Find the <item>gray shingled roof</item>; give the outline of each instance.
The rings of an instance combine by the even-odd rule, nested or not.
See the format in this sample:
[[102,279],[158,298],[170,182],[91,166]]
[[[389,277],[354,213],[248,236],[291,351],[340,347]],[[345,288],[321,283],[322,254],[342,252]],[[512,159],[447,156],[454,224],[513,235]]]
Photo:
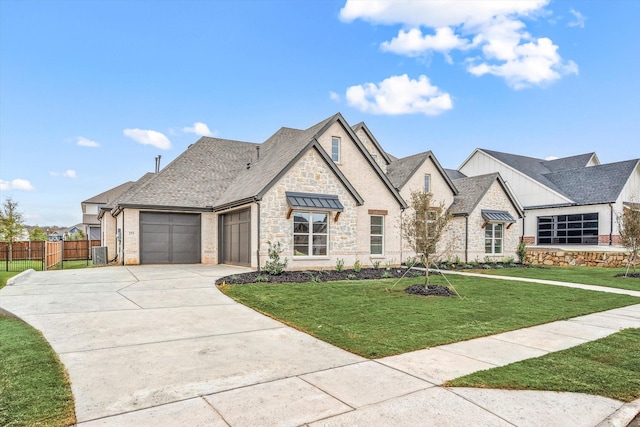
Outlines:
[[[339,113],[338,113],[305,130],[282,128],[262,144],[205,137],[201,138],[161,171],[141,180],[114,203],[121,208],[132,207],[211,209],[217,210],[242,204],[258,199],[309,149],[316,149],[358,202],[362,203],[363,199],[351,185],[338,168],[319,145],[317,139],[332,123],[339,122],[352,137],[354,141],[366,157],[371,157],[353,131]],[[402,206],[407,206],[386,176],[373,160],[369,158],[371,164]]]
[[448,177],[452,180],[467,178],[467,176],[461,172],[457,170],[453,169],[445,169],[445,171]]
[[454,215],[461,215],[470,214],[475,208],[479,202],[484,196],[491,186],[499,177],[499,173],[488,174],[465,178],[455,179],[454,183],[460,193],[454,197],[454,201],[450,207],[449,212]]
[[83,201],[82,203],[102,204],[106,204],[111,202],[128,190],[134,183],[134,181],[129,181],[122,184],[88,199]]
[[562,188],[564,193],[568,195],[573,201],[579,204],[591,204],[612,203],[616,201],[626,183],[634,170],[638,165],[639,159],[631,160],[588,167],[552,173],[545,175],[549,180]]
[[621,162],[591,166],[587,166],[588,162],[594,157],[596,153],[589,153],[563,158],[551,160],[545,160],[482,149],[481,150],[502,162],[523,173],[545,186],[565,196],[577,204],[597,204],[613,202],[617,199],[625,184],[638,163],[639,159],[635,159]]
[[303,131],[289,128],[282,128],[260,146],[260,160],[251,164],[249,169],[245,168],[238,171],[230,184],[220,196],[216,198],[214,206],[222,206],[232,203],[256,197],[300,154],[304,151],[304,148],[312,143],[315,136],[322,128],[334,118],[333,116]]
[[118,201],[119,206],[143,206],[204,208],[212,205],[223,193],[252,159],[256,156],[256,144],[246,142],[207,137],[202,137],[156,175],[146,180]]

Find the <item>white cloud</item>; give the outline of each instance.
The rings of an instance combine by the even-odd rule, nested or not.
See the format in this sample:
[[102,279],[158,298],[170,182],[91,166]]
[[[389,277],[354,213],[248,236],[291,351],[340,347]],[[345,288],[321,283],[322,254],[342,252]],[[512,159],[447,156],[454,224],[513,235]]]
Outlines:
[[123,134],[128,137],[141,144],[146,145],[150,145],[163,150],[167,150],[171,148],[171,143],[167,137],[163,134],[159,132],[153,130],[133,129],[124,129]]
[[330,91],[329,95],[331,100],[338,102],[342,99],[341,98],[340,95],[335,92],[331,91]]
[[373,83],[369,83],[349,87],[346,92],[346,99],[348,104],[362,111],[377,114],[395,115],[419,113],[427,115],[437,115],[449,110],[453,107],[450,95],[441,91],[438,87],[431,85],[427,76],[422,75],[416,80],[411,79],[406,74],[387,78],[377,85]]
[[89,139],[81,136],[77,138],[77,144],[78,146],[91,147],[98,147],[101,145],[97,142]]
[[27,180],[17,178],[11,181],[0,180],[0,190],[14,190],[31,191],[35,190],[34,186]]
[[188,133],[193,133],[200,136],[211,136],[214,134],[205,123],[199,122],[195,122],[192,127],[185,127],[183,128],[183,132]]
[[570,13],[574,16],[574,20],[568,23],[569,28],[570,27],[575,27],[584,28],[585,26],[586,17],[581,13],[580,12],[573,9],[570,9]]
[[64,172],[49,172],[50,176],[52,176],[56,177],[60,176],[68,178],[76,178],[77,176],[76,171],[74,170],[69,169]]
[[398,36],[389,41],[383,42],[381,46],[381,50],[412,57],[419,55],[429,51],[437,51],[444,54],[450,63],[451,61],[447,53],[454,49],[467,50],[472,46],[469,41],[456,35],[450,27],[436,28],[434,35],[423,35],[421,30],[417,28],[413,28],[408,31],[400,30]]
[[[545,9],[550,0],[534,0],[472,1],[460,0],[438,1],[388,0],[348,0],[340,12],[341,20],[348,22],[359,19],[376,24],[394,25],[399,24],[406,26],[392,40],[381,42],[381,50],[411,57],[437,52],[443,53],[448,63],[453,63],[450,53],[455,50],[466,54],[465,62],[469,63],[468,71],[475,75],[490,74],[504,78],[509,86],[516,89],[549,83],[569,74],[577,74],[578,68],[574,62],[565,60],[557,53],[558,47],[547,37],[536,38],[527,32],[523,19],[532,19],[549,14]],[[577,23],[584,22],[582,15],[572,9]]]
[[513,50],[514,56],[501,64],[490,64],[485,62],[468,66],[468,71],[473,74],[479,76],[486,74],[490,74],[504,78],[509,86],[516,90],[536,85],[546,84],[558,79],[565,75],[578,73],[578,66],[572,61],[562,62],[557,52],[557,48],[549,38],[542,38],[532,42],[515,46]]

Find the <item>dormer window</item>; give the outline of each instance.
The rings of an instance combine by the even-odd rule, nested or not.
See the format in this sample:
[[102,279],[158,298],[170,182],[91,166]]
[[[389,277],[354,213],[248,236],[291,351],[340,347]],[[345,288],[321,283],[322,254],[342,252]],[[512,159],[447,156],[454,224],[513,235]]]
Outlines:
[[340,148],[341,150],[340,143],[341,141],[339,137],[332,137],[331,155],[332,159],[335,163],[339,163],[340,161]]

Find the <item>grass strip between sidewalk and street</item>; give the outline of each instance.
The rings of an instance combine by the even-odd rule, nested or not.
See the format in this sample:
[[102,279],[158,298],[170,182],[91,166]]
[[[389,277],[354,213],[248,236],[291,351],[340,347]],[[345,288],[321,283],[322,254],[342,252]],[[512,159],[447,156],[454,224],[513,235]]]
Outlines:
[[[313,336],[349,351],[370,358],[377,358],[498,333],[570,318],[623,306],[640,303],[640,299],[629,296],[532,283],[449,275],[449,279],[464,298],[450,297],[424,297],[405,294],[404,289],[410,285],[421,282],[421,278],[404,279],[392,290],[395,279],[291,284],[257,284],[220,286],[223,292],[236,300]],[[433,275],[430,283],[447,285],[442,276]]]
[[0,425],[8,427],[27,426],[69,426],[75,424],[74,400],[67,375],[63,365],[40,332],[18,319],[0,316]]
[[501,389],[540,390],[583,393],[602,396],[628,402],[640,398],[640,329],[627,329],[607,337],[533,359],[528,359],[505,366],[477,372],[445,383],[449,387],[476,387]]
[[[640,278],[630,277],[616,277],[617,274],[624,274],[627,268],[609,268],[577,266],[570,267],[547,267],[513,268],[479,269],[469,270],[469,272],[485,274],[489,276],[493,275],[537,279],[593,285],[638,291],[640,291]],[[632,268],[629,272],[633,272]]]

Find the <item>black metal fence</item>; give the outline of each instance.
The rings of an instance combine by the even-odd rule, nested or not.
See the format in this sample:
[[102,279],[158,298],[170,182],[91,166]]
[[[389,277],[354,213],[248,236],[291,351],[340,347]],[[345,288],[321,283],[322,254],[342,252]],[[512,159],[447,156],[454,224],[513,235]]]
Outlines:
[[7,242],[0,242],[0,269],[9,272],[20,272],[29,269],[33,269],[39,271],[47,269],[64,269],[65,262],[86,262],[87,267],[90,263],[92,254],[92,247],[101,245],[99,240],[81,240],[77,241],[60,241],[56,242],[36,241],[22,241],[11,244]]

